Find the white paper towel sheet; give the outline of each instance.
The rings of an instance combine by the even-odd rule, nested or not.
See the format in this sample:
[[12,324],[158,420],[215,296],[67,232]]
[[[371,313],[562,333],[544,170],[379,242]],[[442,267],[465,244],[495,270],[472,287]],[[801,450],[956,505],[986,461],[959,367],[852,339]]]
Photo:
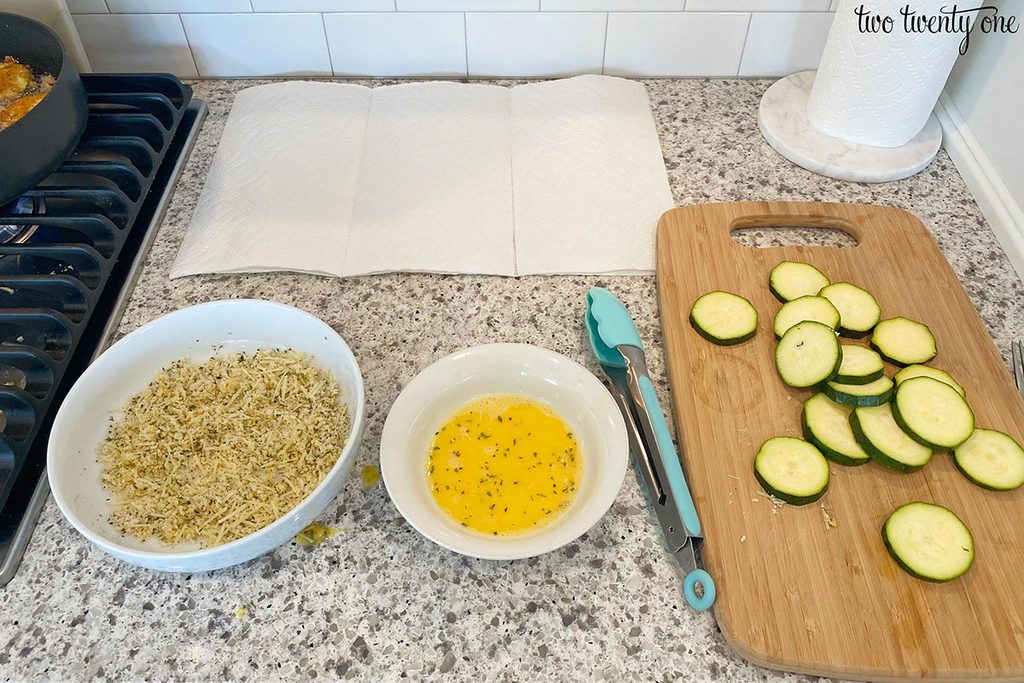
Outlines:
[[294,82],[254,87],[239,93],[170,277],[198,274],[286,270],[345,276],[394,271],[520,275],[540,273],[624,273],[653,271],[655,222],[673,203],[645,88],[633,81],[599,76],[585,76],[510,88],[476,84],[416,83],[370,89],[355,85]]
[[656,224],[662,213],[674,206],[645,87],[632,81],[602,77],[581,77],[517,87],[511,90],[512,131],[516,253],[518,274],[650,272],[654,270]]

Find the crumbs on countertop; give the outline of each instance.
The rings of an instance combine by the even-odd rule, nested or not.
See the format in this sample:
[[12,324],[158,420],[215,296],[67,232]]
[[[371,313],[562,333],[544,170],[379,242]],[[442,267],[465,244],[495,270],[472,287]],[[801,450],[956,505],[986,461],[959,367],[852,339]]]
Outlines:
[[335,535],[339,530],[316,522],[313,522],[306,527],[298,534],[294,538],[295,543],[301,546],[308,547],[314,547]]
[[365,465],[360,472],[361,478],[364,488],[369,489],[375,486],[381,479],[381,474],[377,467],[370,465]]

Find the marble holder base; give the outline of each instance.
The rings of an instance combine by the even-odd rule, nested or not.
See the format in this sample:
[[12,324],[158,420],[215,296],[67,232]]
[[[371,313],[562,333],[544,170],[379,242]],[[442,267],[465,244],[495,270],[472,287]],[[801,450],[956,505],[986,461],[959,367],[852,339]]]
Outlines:
[[803,71],[779,80],[766,91],[761,100],[758,115],[759,128],[766,141],[781,155],[805,169],[828,177],[855,182],[884,182],[898,180],[913,175],[927,167],[937,154],[942,140],[941,128],[935,116],[931,115],[922,130],[906,145],[893,148],[870,146],[851,142],[825,134],[812,126],[807,115],[807,105],[815,75],[815,71]]

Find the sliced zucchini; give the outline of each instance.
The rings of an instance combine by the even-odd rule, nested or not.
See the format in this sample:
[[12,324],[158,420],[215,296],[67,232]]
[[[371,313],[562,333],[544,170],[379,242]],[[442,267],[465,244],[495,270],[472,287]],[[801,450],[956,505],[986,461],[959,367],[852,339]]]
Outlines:
[[942,370],[925,365],[917,364],[906,366],[893,376],[897,386],[903,382],[914,377],[924,376],[929,377],[948,384],[958,391],[962,397],[966,395],[964,388],[952,378],[949,374]]
[[841,367],[834,381],[844,384],[868,384],[877,380],[882,377],[885,367],[884,361],[878,353],[865,347],[848,344],[842,344],[843,357]]
[[846,384],[832,381],[822,386],[822,392],[835,402],[855,407],[869,406],[876,406],[889,402],[893,393],[894,384],[891,379],[884,375],[867,384]]
[[809,295],[796,298],[784,304],[776,314],[773,325],[775,335],[780,338],[791,327],[800,322],[810,320],[820,322],[834,329],[839,325],[839,313],[831,303],[823,297]]
[[715,344],[724,345],[735,345],[752,338],[755,334],[758,322],[758,313],[749,301],[737,295],[722,291],[714,291],[703,295],[694,302],[689,315],[690,323],[701,336]]
[[911,472],[921,468],[929,462],[932,456],[932,450],[911,438],[902,430],[893,417],[891,404],[886,403],[875,407],[859,407],[853,410],[850,422],[855,438],[873,460],[889,468],[903,472]]
[[755,477],[766,491],[771,495],[793,505],[804,505],[815,501],[823,495],[829,483],[829,464],[818,448],[807,442],[793,437],[774,437],[766,441],[759,449],[754,461]]
[[954,461],[959,470],[972,482],[985,488],[1000,491],[1012,490],[1024,485],[1024,449],[1009,435],[995,430],[975,429],[972,435],[962,444],[954,449]]
[[922,364],[934,358],[937,353],[935,340],[929,328],[924,324],[899,316],[881,321],[877,325],[872,336],[871,343],[887,360],[899,365]]
[[840,331],[844,336],[857,337],[864,337],[879,322],[881,310],[874,296],[869,292],[848,282],[841,282],[826,286],[817,294],[830,300],[840,313]]
[[912,502],[898,508],[890,514],[882,528],[883,541],[889,553],[902,568],[916,578],[934,582],[944,582],[957,578],[969,570],[974,560],[974,543],[970,530],[954,513],[942,506],[921,502]]
[[824,324],[814,321],[805,321],[792,326],[783,336],[776,346],[775,356],[777,369],[784,382],[789,386],[801,388],[809,387],[828,380],[835,375],[840,366],[842,358],[840,345],[833,329]]
[[822,272],[812,265],[806,263],[790,261],[782,261],[771,270],[769,278],[770,289],[775,296],[784,303],[804,296],[817,294],[822,288],[828,285],[830,281]]
[[845,466],[856,466],[868,462],[870,456],[857,442],[850,424],[851,408],[834,402],[821,392],[813,396],[804,403],[802,414],[802,425],[805,438],[819,449],[829,460]]
[[933,378],[923,376],[906,380],[897,388],[893,402],[893,414],[900,427],[910,436],[925,446],[938,450],[953,449],[967,440],[974,430],[975,420],[973,412],[964,398],[951,386]]

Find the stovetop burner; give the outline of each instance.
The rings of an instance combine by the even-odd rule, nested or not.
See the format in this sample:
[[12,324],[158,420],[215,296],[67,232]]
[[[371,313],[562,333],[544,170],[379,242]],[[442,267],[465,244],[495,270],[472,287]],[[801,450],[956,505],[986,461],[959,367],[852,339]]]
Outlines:
[[[12,201],[5,207],[0,207],[0,215],[7,214],[18,216],[31,216],[45,213],[45,200],[41,198],[21,197]],[[20,225],[0,223],[0,244],[18,244],[23,243],[31,237],[38,228],[38,225]]]
[[169,74],[81,76],[89,97],[89,122],[77,148],[57,171],[19,198],[0,207],[0,586],[12,579],[48,492],[45,475],[46,444],[53,418],[64,396],[90,361],[110,343],[128,297],[206,113],[205,103],[191,101],[191,89]]

